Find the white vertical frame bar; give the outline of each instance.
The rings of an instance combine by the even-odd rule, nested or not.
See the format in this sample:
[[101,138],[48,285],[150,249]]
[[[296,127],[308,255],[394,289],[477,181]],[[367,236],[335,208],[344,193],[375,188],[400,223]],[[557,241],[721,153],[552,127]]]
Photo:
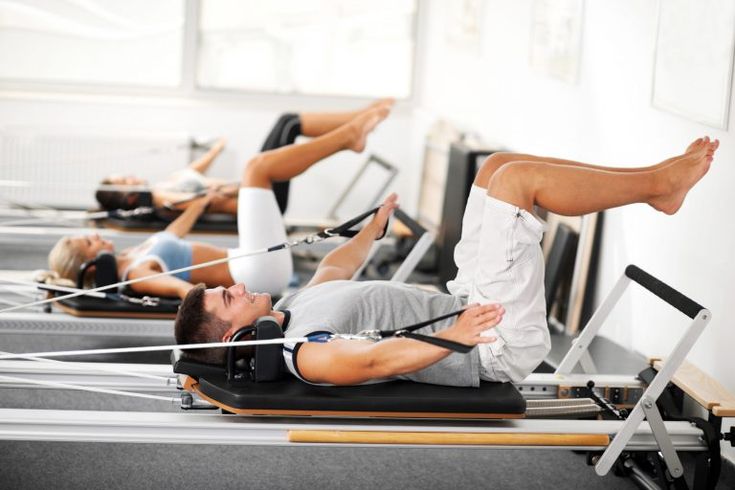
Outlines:
[[563,359],[555,371],[555,374],[570,374],[588,348],[609,315],[611,311],[625,291],[631,280],[624,273],[603,302],[595,312],[579,336],[573,340],[572,346]]
[[434,235],[427,231],[420,238],[413,247],[408,255],[393,275],[390,280],[400,282],[405,282],[434,242]]

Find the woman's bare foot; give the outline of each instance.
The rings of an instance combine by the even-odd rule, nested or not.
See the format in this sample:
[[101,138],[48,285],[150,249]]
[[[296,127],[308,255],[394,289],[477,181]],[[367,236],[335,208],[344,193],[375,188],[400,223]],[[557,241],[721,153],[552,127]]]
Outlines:
[[395,103],[395,99],[390,97],[378,99],[371,103],[364,109],[360,112],[367,112],[374,109],[382,107],[386,108],[390,111]]
[[656,209],[669,215],[674,214],[680,209],[688,192],[709,170],[715,152],[720,144],[718,140],[711,141],[706,137],[697,140],[690,145],[686,154],[666,167],[656,170],[656,177],[659,181],[661,188],[655,197],[650,200],[649,204]]
[[380,105],[370,110],[365,111],[344,125],[353,135],[352,140],[348,143],[347,148],[359,153],[363,151],[365,147],[368,134],[382,121],[389,115],[390,109],[384,105]]

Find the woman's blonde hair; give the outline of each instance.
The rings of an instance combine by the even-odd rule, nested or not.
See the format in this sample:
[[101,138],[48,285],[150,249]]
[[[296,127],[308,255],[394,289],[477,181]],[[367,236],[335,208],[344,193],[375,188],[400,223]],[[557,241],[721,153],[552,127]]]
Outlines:
[[48,258],[49,268],[54,271],[62,278],[68,279],[72,281],[76,281],[78,273],[86,258],[82,252],[76,247],[73,244],[70,237],[62,237],[55,245],[50,252]]

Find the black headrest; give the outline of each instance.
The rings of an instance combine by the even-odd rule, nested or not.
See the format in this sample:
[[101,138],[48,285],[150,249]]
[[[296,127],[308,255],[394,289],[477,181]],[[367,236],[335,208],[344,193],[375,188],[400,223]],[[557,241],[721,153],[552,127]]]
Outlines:
[[[227,348],[227,362],[225,366],[220,366],[204,363],[194,360],[183,350],[179,356],[172,355],[172,362],[174,362],[174,372],[181,374],[186,374],[197,378],[202,377],[221,376],[226,373],[229,380],[233,380],[243,374],[249,374],[249,378],[255,381],[273,381],[282,377],[285,371],[281,344],[255,346],[254,353],[249,362],[243,363],[238,362],[237,355],[238,347]],[[242,340],[247,334],[253,334],[253,340],[261,340],[279,338],[284,336],[281,328],[276,319],[270,316],[262,316],[252,325],[244,326],[233,335],[231,342]]]
[[138,198],[136,207],[153,207],[154,203],[152,193],[151,191],[140,191],[138,194]]
[[[237,364],[238,357],[237,352],[237,347],[228,347],[227,352],[227,371],[228,379],[232,381],[239,377],[243,372],[247,373],[252,380],[257,382],[274,381],[281,378],[285,367],[282,354],[282,344],[273,344],[271,345],[259,345],[254,348],[254,353],[251,357],[249,364],[242,369]],[[266,340],[283,338],[284,336],[281,326],[277,323],[276,319],[270,316],[264,316],[257,319],[254,325],[244,327],[237,331],[231,339],[232,342],[240,340],[252,333],[252,340]]]
[[77,288],[81,289],[84,288],[85,276],[90,267],[95,267],[94,278],[94,287],[100,287],[109,285],[118,282],[117,264],[114,254],[107,251],[102,251],[93,259],[82,264],[77,277]]

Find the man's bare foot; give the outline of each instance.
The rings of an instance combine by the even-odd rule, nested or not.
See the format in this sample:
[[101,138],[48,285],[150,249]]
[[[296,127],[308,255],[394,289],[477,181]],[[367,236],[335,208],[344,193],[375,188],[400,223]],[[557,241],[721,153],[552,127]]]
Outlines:
[[688,192],[707,172],[713,159],[713,156],[719,145],[719,140],[710,141],[708,137],[697,140],[690,145],[685,155],[666,167],[656,170],[656,177],[659,181],[661,188],[655,197],[650,200],[649,204],[656,209],[669,215],[674,214],[680,209]]
[[357,116],[345,125],[352,132],[353,137],[349,144],[346,147],[358,153],[362,152],[365,148],[367,136],[375,127],[389,115],[389,109],[383,105],[364,112]]
[[698,138],[691,143],[687,148],[685,151],[685,154],[691,153],[695,151],[701,147],[704,143],[705,138]]
[[[708,136],[702,138],[698,138],[691,143],[686,149],[684,154],[678,155],[667,159],[651,167],[650,166],[650,170],[656,170],[667,166],[685,157],[689,154],[696,151],[701,150],[702,147],[711,143]],[[716,142],[715,147],[711,150],[710,157],[712,155],[719,145],[719,141],[715,140]],[[710,149],[712,146],[710,144]]]

